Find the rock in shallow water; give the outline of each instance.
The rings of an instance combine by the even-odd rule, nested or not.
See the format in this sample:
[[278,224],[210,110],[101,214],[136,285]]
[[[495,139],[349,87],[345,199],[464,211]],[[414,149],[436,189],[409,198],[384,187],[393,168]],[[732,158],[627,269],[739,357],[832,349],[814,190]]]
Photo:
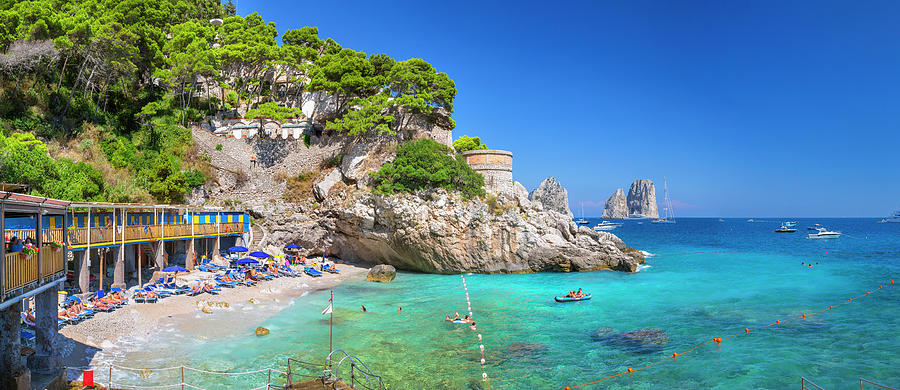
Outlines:
[[611,328],[601,327],[594,331],[591,335],[592,340],[604,343],[611,346],[631,351],[637,353],[647,353],[659,351],[668,341],[668,336],[664,331],[654,328],[646,328],[623,332],[619,333],[615,333]]
[[380,282],[384,283],[388,283],[394,280],[396,276],[396,270],[394,266],[381,264],[373,267],[368,273],[366,279],[368,281]]
[[264,327],[257,327],[255,332],[257,336],[261,336],[260,337],[268,335],[270,333],[269,329],[268,329]]

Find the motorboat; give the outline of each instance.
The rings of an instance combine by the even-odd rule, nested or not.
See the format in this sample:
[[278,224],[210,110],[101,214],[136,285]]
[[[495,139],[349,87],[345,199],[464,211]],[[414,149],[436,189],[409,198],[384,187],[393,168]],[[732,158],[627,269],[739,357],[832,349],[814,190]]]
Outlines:
[[829,231],[825,227],[820,227],[816,233],[812,234],[808,234],[808,239],[822,239],[839,238],[843,234],[839,232]]
[[797,231],[797,229],[790,226],[785,225],[781,225],[778,229],[775,230],[776,233],[792,233]]
[[798,223],[797,221],[788,221],[783,223],[783,226],[791,227],[795,227]]
[[615,223],[607,221],[603,221],[592,228],[594,229],[592,230],[599,231],[607,231],[612,230],[622,225],[622,223]]
[[[674,214],[674,210],[672,207],[671,200],[668,193],[667,186],[667,181],[664,180],[664,216],[650,221],[651,223],[658,224],[675,224]],[[671,219],[670,216],[670,209],[671,211]]]
[[900,210],[897,210],[893,212],[891,216],[882,220],[883,222],[892,223],[900,223]]
[[814,225],[807,228],[807,230],[817,231],[818,230],[823,227],[819,224],[814,224]]

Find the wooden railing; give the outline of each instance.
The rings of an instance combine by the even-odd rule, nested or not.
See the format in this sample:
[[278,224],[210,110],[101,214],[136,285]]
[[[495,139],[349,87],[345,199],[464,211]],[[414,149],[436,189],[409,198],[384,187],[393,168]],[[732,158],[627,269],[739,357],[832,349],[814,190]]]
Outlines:
[[3,275],[5,283],[5,289],[4,294],[22,287],[26,285],[37,281],[39,276],[38,263],[38,255],[31,255],[23,256],[21,252],[6,253],[3,260],[5,274]]
[[[200,237],[243,233],[244,227],[243,223],[221,223],[218,228],[215,223],[193,224],[193,233],[191,224],[151,225],[130,225],[125,227],[125,240],[130,242],[137,241],[151,241],[163,238],[168,239],[176,237]],[[90,242],[92,246],[111,245],[122,243],[122,232],[121,227],[93,227],[89,229],[82,227],[68,228],[68,242],[69,246],[80,245],[86,245],[88,241],[88,234],[90,233]],[[57,237],[62,238],[62,229],[45,229],[44,238],[53,238],[53,241],[60,241]],[[160,229],[164,229],[164,237],[161,233]]]
[[45,278],[53,275],[63,270],[64,261],[64,253],[62,248],[53,248],[50,244],[44,246],[44,248],[39,251],[42,257],[42,274]]
[[32,240],[36,240],[36,232],[35,234],[36,229],[6,229],[4,232],[4,240],[14,237],[18,239],[23,241],[27,238],[32,238]]

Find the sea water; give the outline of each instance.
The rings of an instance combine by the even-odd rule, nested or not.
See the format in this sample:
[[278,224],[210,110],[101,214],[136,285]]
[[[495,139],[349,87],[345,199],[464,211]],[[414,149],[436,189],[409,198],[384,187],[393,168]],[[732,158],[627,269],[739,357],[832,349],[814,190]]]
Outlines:
[[[900,282],[900,224],[878,224],[872,219],[799,219],[798,233],[774,234],[781,221],[774,218],[750,223],[743,219],[679,219],[675,225],[630,221],[613,231],[629,245],[651,254],[639,273],[599,272],[508,275],[469,275],[465,277],[478,331],[484,338],[488,383],[483,382],[478,338],[468,327],[444,321],[444,316],[468,312],[461,276],[400,273],[392,284],[350,281],[334,288],[333,346],[357,356],[393,389],[469,389],[490,388],[529,389],[575,386],[649,364],[717,337],[751,331],[718,344],[713,342],[647,369],[604,381],[586,388],[635,389],[795,389],[803,376],[828,389],[855,389],[860,377],[895,386],[900,385],[900,286],[890,287],[891,278]],[[129,367],[159,367],[185,365],[212,371],[244,371],[272,367],[284,370],[289,358],[321,364],[329,350],[329,316],[320,314],[328,304],[329,291],[308,294],[261,323],[245,310],[214,314],[223,332],[159,331],[138,351],[117,355],[112,362]],[[188,371],[185,381],[204,388],[256,387],[270,380],[267,372],[226,378]],[[659,329],[666,335],[662,344],[641,345],[617,342],[616,333],[647,328]],[[116,381],[130,383],[179,383],[177,370],[145,372],[144,379],[118,372]],[[815,222],[844,233],[840,239],[808,240],[806,228]],[[578,288],[594,295],[591,301],[557,304],[552,298]],[[293,364],[294,378],[322,373]],[[836,305],[835,309],[803,319],[790,318]],[[272,333],[262,338],[253,334],[256,326],[268,327]],[[271,383],[284,383],[284,375],[272,373]],[[875,291],[846,305],[836,306],[868,291]],[[791,321],[763,329],[776,320]],[[607,337],[591,337],[598,330]]]

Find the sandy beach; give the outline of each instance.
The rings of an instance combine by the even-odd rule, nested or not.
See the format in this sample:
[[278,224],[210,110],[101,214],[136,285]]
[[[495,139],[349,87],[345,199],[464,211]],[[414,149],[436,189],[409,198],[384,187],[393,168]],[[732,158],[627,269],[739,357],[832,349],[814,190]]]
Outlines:
[[[132,302],[109,313],[96,313],[94,317],[73,325],[66,325],[60,331],[64,364],[69,367],[84,367],[97,365],[97,357],[130,344],[130,339],[146,339],[162,328],[205,329],[206,333],[219,329],[226,333],[228,327],[214,326],[225,321],[255,321],[261,323],[287,306],[292,300],[314,291],[329,289],[350,278],[364,278],[369,267],[338,262],[336,267],[342,272],[338,274],[326,273],[316,279],[305,275],[300,277],[282,277],[260,282],[253,286],[222,288],[218,295],[203,294],[196,296],[177,295],[146,304]],[[197,271],[178,276],[178,285],[184,285],[196,279],[208,278],[211,274]],[[205,306],[212,308],[212,313],[205,313],[201,310]],[[249,317],[247,311],[253,311]]]

